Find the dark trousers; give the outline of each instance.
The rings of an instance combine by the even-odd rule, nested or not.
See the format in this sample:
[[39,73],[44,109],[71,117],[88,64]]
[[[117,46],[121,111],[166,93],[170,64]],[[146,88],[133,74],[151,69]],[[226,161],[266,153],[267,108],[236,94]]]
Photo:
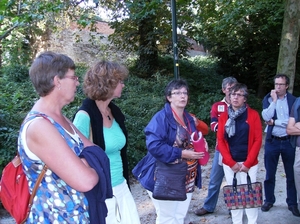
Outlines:
[[284,165],[284,168],[286,176],[287,197],[286,201],[289,206],[293,206],[297,205],[297,194],[295,186],[294,177],[294,173],[293,166],[295,158],[295,149],[291,145],[289,139],[285,140],[271,139],[270,141],[266,140],[265,145],[264,163],[266,170],[266,177],[264,183],[265,198],[265,202],[268,202],[274,204],[276,199],[274,194],[275,182],[275,177],[280,154]]

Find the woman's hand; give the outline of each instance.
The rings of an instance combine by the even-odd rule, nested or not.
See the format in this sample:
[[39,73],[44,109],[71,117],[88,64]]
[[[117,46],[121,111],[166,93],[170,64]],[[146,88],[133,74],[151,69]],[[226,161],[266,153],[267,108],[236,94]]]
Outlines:
[[182,158],[189,159],[199,159],[203,158],[205,154],[203,153],[205,152],[195,152],[191,150],[183,150],[182,153]]
[[239,171],[242,172],[243,172],[247,173],[249,170],[249,168],[248,168],[242,164]]
[[241,168],[242,165],[238,163],[235,164],[235,165],[231,167],[232,171],[235,173],[239,172]]

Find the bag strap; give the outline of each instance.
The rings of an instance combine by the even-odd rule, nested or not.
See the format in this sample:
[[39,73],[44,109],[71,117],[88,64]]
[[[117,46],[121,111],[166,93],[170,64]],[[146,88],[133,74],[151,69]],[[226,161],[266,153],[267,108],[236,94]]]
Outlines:
[[252,188],[251,179],[247,171],[247,181],[248,189],[249,193],[252,193],[253,189]]
[[233,193],[236,194],[237,192],[237,182],[236,173],[234,173],[233,182],[232,181]]
[[[48,168],[46,164],[44,164],[43,169],[42,168],[41,172],[38,177],[31,194],[29,199],[28,206],[28,210],[25,218],[24,219],[20,224],[21,224],[25,223],[30,213],[32,205],[33,205],[33,200],[37,192],[39,186]],[[44,115],[42,114],[37,116],[42,117],[49,121],[51,124],[51,121]],[[16,157],[19,161],[21,165],[21,161],[19,153],[17,151],[17,155]],[[24,121],[26,122],[26,121],[28,118]]]
[[48,168],[45,163],[45,166],[44,164],[43,168],[40,174],[39,175],[34,187],[28,203],[28,210],[26,216],[22,222],[21,223],[21,224],[25,223],[28,217],[31,210],[32,204],[33,204],[33,200],[35,196],[39,186]]
[[[237,192],[237,184],[236,173],[234,173],[233,182],[232,181],[233,193],[236,194]],[[251,181],[251,179],[247,171],[247,184],[249,193],[252,193],[253,191]]]
[[33,200],[35,196],[39,186],[48,168],[46,164],[43,167],[43,168],[36,182],[31,195],[29,201],[29,210],[31,209]]

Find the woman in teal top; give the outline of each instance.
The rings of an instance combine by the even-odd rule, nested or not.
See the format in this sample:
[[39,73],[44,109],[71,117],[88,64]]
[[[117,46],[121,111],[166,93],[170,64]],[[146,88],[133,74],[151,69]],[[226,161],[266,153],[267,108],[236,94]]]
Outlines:
[[[119,108],[111,101],[115,98],[119,98],[125,85],[124,82],[128,75],[128,71],[126,67],[114,62],[104,61],[100,61],[88,70],[84,78],[83,89],[87,97],[82,104],[75,116],[73,122],[76,127],[88,138],[103,149],[109,158],[110,162],[110,168],[114,198],[105,200],[108,210],[108,214],[106,218],[106,223],[113,224],[122,223],[126,224],[130,223],[139,224],[140,220],[135,203],[129,188],[127,153],[127,133],[125,125],[125,117]],[[117,211],[115,206],[118,206]]]

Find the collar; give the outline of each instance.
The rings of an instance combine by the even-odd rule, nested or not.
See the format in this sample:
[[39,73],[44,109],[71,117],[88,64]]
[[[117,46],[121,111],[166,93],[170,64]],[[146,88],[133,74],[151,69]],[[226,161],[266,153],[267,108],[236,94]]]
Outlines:
[[278,98],[278,100],[283,100],[287,98],[287,93],[286,93],[283,98]]
[[224,99],[227,99],[225,97],[220,101],[226,103],[228,107],[229,105],[230,107],[230,103],[229,103]]

